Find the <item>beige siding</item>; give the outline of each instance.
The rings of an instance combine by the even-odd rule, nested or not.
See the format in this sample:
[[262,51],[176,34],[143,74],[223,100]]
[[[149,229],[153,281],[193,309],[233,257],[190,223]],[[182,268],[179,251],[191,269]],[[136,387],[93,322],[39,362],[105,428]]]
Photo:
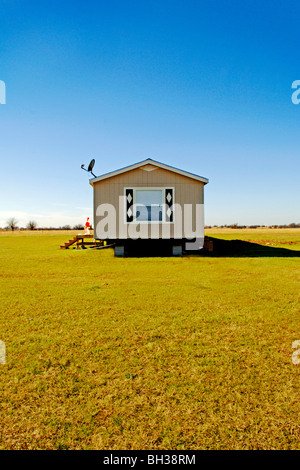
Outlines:
[[[139,168],[116,176],[94,183],[94,224],[95,230],[100,219],[96,214],[97,207],[102,204],[112,204],[117,210],[117,238],[119,238],[119,196],[124,196],[124,188],[145,187],[174,187],[174,199],[176,204],[203,204],[203,192],[204,184],[200,182],[164,169],[158,168],[152,171],[147,171]],[[171,239],[174,235],[174,224],[159,224],[162,225],[170,225],[171,230],[170,235]],[[193,228],[195,225],[195,211],[193,211]],[[176,224],[176,213],[174,222]]]

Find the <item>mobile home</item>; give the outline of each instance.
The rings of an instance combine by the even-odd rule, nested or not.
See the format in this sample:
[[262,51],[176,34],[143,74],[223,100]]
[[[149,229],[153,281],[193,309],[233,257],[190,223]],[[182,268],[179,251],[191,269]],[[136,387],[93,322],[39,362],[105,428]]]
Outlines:
[[145,160],[91,179],[90,183],[93,188],[94,220],[94,237],[115,244],[115,255],[124,255],[129,246],[137,246],[138,242],[143,242],[145,249],[154,243],[158,246],[170,248],[172,255],[180,255],[184,251],[202,249],[204,240],[204,186],[208,183],[208,179],[203,177],[148,158]]

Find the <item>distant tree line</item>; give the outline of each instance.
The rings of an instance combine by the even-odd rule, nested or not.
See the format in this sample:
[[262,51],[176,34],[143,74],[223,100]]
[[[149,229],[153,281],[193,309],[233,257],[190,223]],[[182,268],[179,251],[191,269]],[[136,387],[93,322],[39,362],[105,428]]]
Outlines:
[[266,228],[300,228],[300,223],[281,224],[275,225],[240,225],[237,223],[233,223],[235,224],[225,225],[208,225],[204,227],[207,228],[221,228],[242,229],[247,229]]
[[[3,229],[12,231],[17,230],[77,230],[84,230],[84,224],[77,224],[72,227],[70,225],[66,225],[57,227],[39,227],[35,220],[30,220],[25,227],[19,227],[17,219],[12,217],[7,220],[7,224]],[[300,228],[300,223],[281,224],[273,225],[240,225],[237,223],[227,225],[208,225],[204,228],[219,228],[242,229],[270,228]]]
[[[13,231],[16,230],[84,230],[84,225],[82,224],[77,224],[72,227],[70,225],[66,225],[57,227],[38,227],[38,225],[36,221],[32,220],[29,221],[25,227],[19,227],[18,224],[19,223],[17,219],[13,217],[12,217],[7,220],[6,224],[7,224],[4,228],[4,230],[9,230]],[[3,229],[0,226],[0,229]],[[89,228],[92,229],[92,227]]]

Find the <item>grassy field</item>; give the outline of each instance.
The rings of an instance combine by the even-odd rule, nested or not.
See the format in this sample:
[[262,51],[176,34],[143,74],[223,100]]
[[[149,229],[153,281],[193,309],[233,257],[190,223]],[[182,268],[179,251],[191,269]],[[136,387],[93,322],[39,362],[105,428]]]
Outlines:
[[[300,449],[300,366],[292,363],[292,341],[300,339],[299,306],[299,267],[300,229],[255,229],[251,230],[211,229],[206,233],[224,246],[215,256],[171,258],[114,258],[112,250],[60,250],[59,245],[71,238],[69,232],[0,232],[1,294],[1,310],[0,339],[6,343],[6,364],[0,364],[0,384],[1,410],[0,449]],[[237,256],[227,256],[225,243],[241,239]],[[248,250],[255,244],[263,249]]]

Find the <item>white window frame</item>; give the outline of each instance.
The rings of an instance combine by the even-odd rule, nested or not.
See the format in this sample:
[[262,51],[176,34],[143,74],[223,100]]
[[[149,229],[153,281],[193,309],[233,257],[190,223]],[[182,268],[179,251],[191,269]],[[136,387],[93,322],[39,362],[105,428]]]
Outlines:
[[[171,186],[157,187],[147,186],[149,187],[134,187],[124,187],[125,204],[124,217],[124,223],[127,224],[134,224],[132,223],[139,224],[174,224],[175,217],[174,208],[173,211],[173,222],[166,221],[166,206],[165,202],[166,194],[166,189],[172,189],[173,193],[173,205],[174,207],[175,193],[175,188]],[[149,191],[154,190],[158,190],[162,191],[162,200],[163,198],[162,205],[163,210],[162,217],[162,221],[136,221],[136,191],[140,190]],[[133,206],[134,210],[133,215],[133,220],[130,222],[127,221],[126,206],[126,190],[131,190],[129,189],[133,190]]]

